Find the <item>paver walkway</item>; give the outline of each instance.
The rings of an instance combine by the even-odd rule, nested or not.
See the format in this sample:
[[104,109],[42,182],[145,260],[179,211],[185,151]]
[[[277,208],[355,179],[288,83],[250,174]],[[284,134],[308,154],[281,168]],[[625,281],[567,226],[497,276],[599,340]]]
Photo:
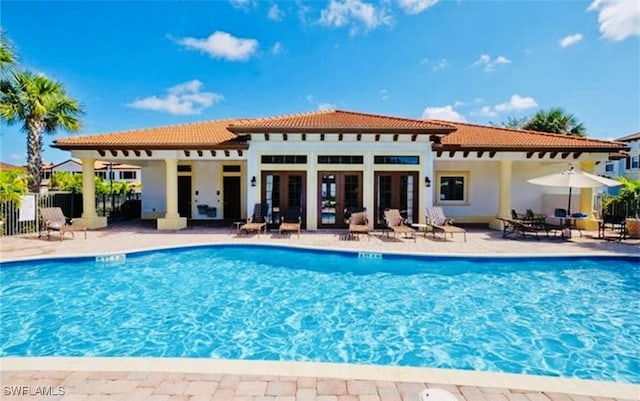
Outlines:
[[[449,391],[461,401],[624,401],[619,399],[555,393],[524,391],[487,387],[459,386],[439,384],[380,381],[330,379],[306,377],[251,376],[208,374],[122,372],[21,371],[17,372],[2,372],[3,401],[25,400],[92,401],[260,401],[419,401],[419,393],[426,388],[435,387]],[[7,391],[36,393],[44,391],[51,391],[48,396],[30,395],[11,395]]]

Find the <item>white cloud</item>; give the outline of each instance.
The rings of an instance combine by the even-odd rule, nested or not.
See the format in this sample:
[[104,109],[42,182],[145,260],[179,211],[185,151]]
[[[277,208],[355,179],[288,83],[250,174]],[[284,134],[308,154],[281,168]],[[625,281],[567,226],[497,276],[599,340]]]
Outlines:
[[523,97],[517,94],[514,94],[509,101],[499,104],[494,107],[497,112],[502,112],[519,111],[528,109],[533,108],[538,106],[537,102],[531,97]]
[[448,66],[448,61],[445,59],[440,59],[439,61],[435,62],[435,63],[432,68],[433,71],[437,71],[444,68]]
[[251,7],[255,5],[255,4],[254,0],[229,0],[233,7],[241,9],[248,11]]
[[583,35],[579,33],[577,33],[570,35],[566,36],[559,41],[559,45],[564,48],[572,45],[582,40],[583,39]]
[[427,107],[424,111],[422,117],[426,119],[435,119],[453,121],[465,121],[464,116],[457,112],[451,105],[448,105],[443,107]]
[[305,98],[309,103],[313,103],[315,100],[315,96],[313,94],[309,94],[305,96]]
[[485,100],[484,98],[479,97],[477,98],[476,98],[472,101],[476,104],[479,104],[484,102]]
[[420,61],[420,65],[427,65],[429,62],[429,58],[424,58],[424,59]]
[[223,96],[212,92],[200,92],[203,84],[200,80],[193,80],[172,87],[166,90],[167,94],[163,97],[153,96],[137,100],[127,104],[127,106],[134,108],[163,112],[174,115],[189,115],[198,114],[205,109],[224,99]]
[[13,160],[23,160],[27,157],[26,156],[25,154],[13,153],[8,157]]
[[336,108],[335,104],[334,104],[326,102],[324,103],[322,103],[318,104],[317,109],[321,111],[331,110],[336,109]]
[[351,27],[351,35],[359,32],[358,26],[363,25],[366,32],[382,25],[390,25],[392,22],[392,18],[384,9],[377,9],[374,5],[358,0],[330,0],[328,6],[321,11],[321,17],[319,22],[324,25],[336,27],[343,27],[349,25],[356,25]]
[[463,101],[455,101],[453,107],[456,108],[464,106],[468,105],[467,104],[467,103]]
[[594,0],[588,8],[588,11],[598,11],[599,30],[604,38],[615,41],[621,41],[631,36],[640,36],[640,7],[637,0]]
[[510,64],[512,61],[502,55],[492,59],[490,55],[482,54],[475,62],[471,64],[471,67],[482,66],[485,72],[490,72],[495,70],[498,66],[503,65]]
[[428,8],[435,5],[439,0],[398,0],[399,6],[403,9],[405,13],[410,14],[418,14],[422,12]]
[[276,42],[271,48],[271,53],[275,55],[280,54],[285,50],[280,42]]
[[270,20],[277,21],[281,21],[284,17],[284,13],[279,7],[276,3],[270,7],[267,16]]
[[258,41],[254,39],[237,38],[226,32],[216,31],[207,38],[203,39],[188,37],[180,39],[177,42],[189,49],[199,50],[214,58],[220,58],[232,61],[247,61],[258,48]]
[[491,106],[483,106],[480,110],[479,112],[475,113],[476,114],[484,116],[488,116],[490,117],[497,116],[497,112],[493,110]]
[[386,89],[381,89],[379,92],[380,96],[383,101],[388,99],[389,95],[388,90]]

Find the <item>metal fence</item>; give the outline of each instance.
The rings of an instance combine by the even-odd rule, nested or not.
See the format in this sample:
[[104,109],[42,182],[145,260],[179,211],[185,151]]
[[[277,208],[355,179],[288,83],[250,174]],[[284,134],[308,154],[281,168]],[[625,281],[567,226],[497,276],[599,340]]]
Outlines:
[[[40,222],[40,207],[60,207],[66,217],[73,218],[81,217],[83,211],[82,194],[69,192],[50,192],[46,194],[38,194],[30,193],[25,195],[20,207],[11,202],[0,203],[0,235],[7,236],[34,233],[39,232]],[[140,194],[121,195],[96,195],[96,211],[98,215],[108,217],[109,222],[140,217]]]

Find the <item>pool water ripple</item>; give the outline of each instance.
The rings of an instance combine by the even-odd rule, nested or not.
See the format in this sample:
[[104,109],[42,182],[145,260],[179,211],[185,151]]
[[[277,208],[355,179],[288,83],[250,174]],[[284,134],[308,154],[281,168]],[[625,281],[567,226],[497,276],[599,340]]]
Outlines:
[[640,383],[640,267],[630,259],[477,259],[386,257],[381,259],[359,258],[355,255],[257,247],[237,246],[200,248],[129,255],[123,263],[45,261],[3,265],[0,269],[1,297],[0,356],[125,356],[200,357],[341,362],[451,368],[550,375]]

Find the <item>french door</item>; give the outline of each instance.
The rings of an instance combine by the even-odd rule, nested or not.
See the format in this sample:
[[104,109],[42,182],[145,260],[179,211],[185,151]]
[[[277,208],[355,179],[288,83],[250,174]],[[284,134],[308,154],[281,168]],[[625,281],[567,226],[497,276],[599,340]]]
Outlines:
[[375,224],[376,227],[385,227],[384,214],[384,210],[389,209],[399,209],[401,215],[409,221],[416,223],[418,218],[418,188],[417,184],[418,172],[374,172],[375,189],[375,198],[374,203],[376,219]]
[[305,226],[306,216],[306,172],[281,172],[262,172],[262,203],[266,204],[267,216],[267,222],[271,225],[279,225],[281,218],[288,209],[299,209],[301,214],[303,227]]
[[363,206],[362,199],[362,195],[363,189],[361,172],[318,172],[318,227],[325,228],[339,228],[346,227],[346,219],[351,212],[361,210]]

